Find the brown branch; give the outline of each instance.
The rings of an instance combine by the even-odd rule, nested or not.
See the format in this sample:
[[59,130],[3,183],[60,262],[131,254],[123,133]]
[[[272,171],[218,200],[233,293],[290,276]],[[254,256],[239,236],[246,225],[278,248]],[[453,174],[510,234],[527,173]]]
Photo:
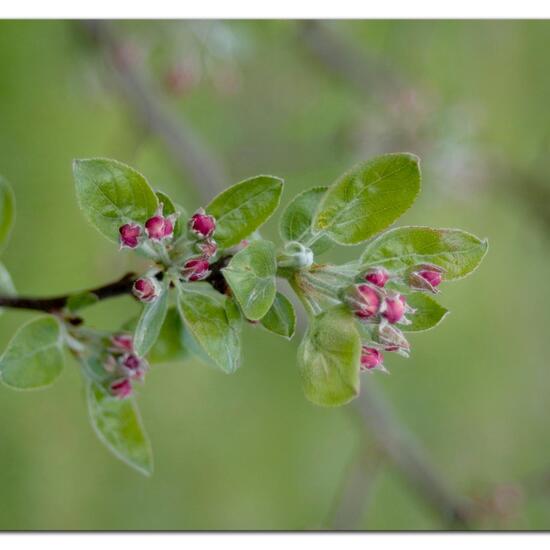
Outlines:
[[[64,309],[73,293],[54,297],[49,297],[45,298],[39,297],[15,296],[4,296],[0,295],[0,307],[18,309],[34,310],[49,313],[55,313]],[[99,301],[131,293],[133,283],[136,278],[136,274],[132,273],[127,273],[121,278],[111,283],[82,292],[95,295]]]
[[124,99],[131,107],[142,124],[160,138],[176,167],[186,179],[190,179],[204,202],[208,201],[226,186],[227,180],[222,170],[221,163],[202,141],[181,113],[172,112],[165,103],[157,88],[143,67],[139,67],[120,54],[126,44],[119,31],[113,32],[112,23],[105,21],[82,21],[80,24],[97,48],[102,54],[111,71],[113,82]]

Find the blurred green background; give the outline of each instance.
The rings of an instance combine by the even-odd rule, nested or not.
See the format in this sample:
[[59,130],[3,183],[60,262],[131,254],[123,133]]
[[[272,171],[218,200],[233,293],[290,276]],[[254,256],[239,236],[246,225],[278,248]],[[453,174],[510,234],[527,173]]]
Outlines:
[[[0,23],[0,172],[13,183],[18,205],[16,227],[3,258],[21,294],[54,294],[107,282],[138,266],[130,253],[121,253],[86,224],[75,203],[71,171],[72,158],[99,156],[115,158],[137,167],[155,184],[193,211],[209,193],[170,155],[158,133],[147,129],[120,85],[118,72],[137,71],[174,121],[202,143],[203,154],[217,160],[224,172],[223,186],[262,172],[286,178],[283,204],[308,186],[326,185],[354,163],[382,152],[409,150],[422,156],[424,176],[422,196],[399,223],[460,227],[490,240],[490,251],[482,267],[468,279],[445,287],[441,300],[453,313],[433,332],[412,336],[413,354],[409,361],[394,356],[387,361],[392,376],[376,376],[377,387],[394,406],[401,421],[418,437],[447,480],[459,493],[493,503],[493,512],[478,519],[479,529],[550,529],[550,442],[548,437],[550,373],[547,357],[550,199],[549,141],[550,107],[549,22],[402,21],[348,22],[247,21],[117,22],[110,28],[118,46],[105,50],[82,23],[62,21],[4,21]],[[69,361],[61,379],[48,391],[19,393],[0,387],[0,529],[7,530],[181,530],[318,529],[330,527],[346,472],[360,446],[361,430],[347,409],[318,409],[303,398],[295,361],[298,336],[290,344],[253,326],[246,328],[244,364],[230,377],[194,361],[153,368],[138,398],[153,445],[156,472],[147,480],[115,459],[97,440],[88,423],[78,366]],[[447,528],[390,463],[382,460],[364,500],[369,503],[351,529],[443,529]],[[129,297],[92,307],[86,318],[98,327],[117,327],[138,310]],[[0,318],[0,339],[3,346],[30,313],[8,311]],[[360,247],[327,253],[328,261],[353,258]],[[265,234],[276,239],[276,222],[270,220]]]

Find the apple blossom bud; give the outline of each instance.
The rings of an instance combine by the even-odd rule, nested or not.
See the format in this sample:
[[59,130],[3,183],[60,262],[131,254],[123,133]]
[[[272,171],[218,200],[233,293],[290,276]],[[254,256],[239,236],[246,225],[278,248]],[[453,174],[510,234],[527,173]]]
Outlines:
[[440,272],[429,270],[424,270],[419,272],[419,276],[426,280],[432,287],[436,287],[440,284],[442,280],[442,276]]
[[365,280],[373,284],[378,287],[383,288],[389,279],[389,273],[385,269],[381,268],[376,268],[366,273],[364,277]]
[[446,270],[436,265],[427,263],[414,266],[408,276],[408,283],[410,287],[416,290],[422,290],[429,291],[433,293],[438,293],[437,287],[441,283],[443,278],[442,274]]
[[383,315],[391,325],[400,322],[404,317],[406,310],[406,301],[403,295],[397,295],[397,296],[386,299],[384,308]]
[[121,365],[131,378],[135,378],[141,380],[143,379],[148,366],[147,362],[136,355],[132,353],[128,353],[123,356],[121,361]]
[[159,213],[156,214],[156,215],[148,219],[145,224],[145,229],[148,237],[153,240],[160,240],[171,237],[173,234],[174,228],[173,217],[171,216],[166,217]]
[[119,228],[120,238],[120,243],[121,247],[134,248],[138,246],[139,242],[139,238],[141,234],[141,228],[138,224],[129,223],[125,224]]
[[158,283],[156,279],[152,277],[144,277],[136,280],[134,283],[132,290],[133,294],[141,301],[146,303],[154,301],[158,297],[160,292],[160,288]]
[[357,317],[363,319],[367,319],[373,317],[379,312],[381,304],[381,299],[379,291],[374,287],[368,284],[359,284],[351,287],[345,292],[344,300],[351,308]]
[[190,230],[194,233],[200,238],[209,238],[214,233],[216,226],[216,222],[214,217],[206,214],[204,209],[200,208],[191,218],[189,222],[189,226]]
[[378,339],[385,347],[385,351],[393,351],[399,353],[407,358],[410,350],[410,344],[399,329],[391,325],[384,320],[378,327]]
[[383,357],[382,353],[378,349],[366,346],[362,346],[360,362],[360,367],[362,371],[371,370],[377,367],[382,365]]
[[185,280],[190,282],[199,281],[205,279],[210,273],[208,260],[201,258],[195,258],[189,260],[185,263],[181,273]]
[[132,394],[132,385],[130,379],[125,378],[114,381],[110,386],[110,388],[112,395],[120,399],[124,399],[128,397]]
[[203,257],[207,259],[212,257],[216,254],[217,250],[217,243],[211,239],[206,239],[208,240],[197,242],[196,247],[197,251],[201,253]]
[[133,348],[133,337],[129,334],[124,333],[120,333],[112,336],[111,341],[115,347],[123,351],[132,352]]

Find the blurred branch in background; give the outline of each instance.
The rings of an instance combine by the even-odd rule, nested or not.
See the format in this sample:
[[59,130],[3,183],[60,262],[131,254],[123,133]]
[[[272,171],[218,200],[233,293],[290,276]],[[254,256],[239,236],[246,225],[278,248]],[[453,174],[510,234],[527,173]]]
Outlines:
[[206,202],[226,186],[227,182],[220,162],[214,153],[210,151],[180,113],[171,112],[153,83],[144,67],[139,67],[123,56],[125,41],[118,30],[115,34],[109,21],[81,21],[81,25],[101,53],[110,70],[113,82],[123,98],[132,108],[135,114],[144,126],[159,137],[177,168],[184,177],[191,179],[202,200]]
[[[331,522],[333,529],[356,529],[366,507],[368,494],[381,460],[385,458],[398,469],[403,477],[433,509],[447,527],[469,528],[468,501],[456,495],[450,490],[418,441],[401,425],[381,392],[366,382],[356,406],[362,425],[361,430],[371,434],[375,448],[367,444],[367,437],[361,438],[359,454],[344,480]],[[119,93],[132,107],[142,123],[160,138],[182,174],[190,175],[194,186],[205,201],[225,186],[221,161],[199,139],[180,113],[170,113],[144,69],[127,62],[120,54],[125,41],[119,29],[114,33],[108,21],[87,21],[81,23],[105,58]],[[303,22],[305,40],[342,78],[351,78],[356,86],[370,93],[376,92],[381,100],[387,95],[387,87],[398,89],[399,81],[389,72],[379,72],[378,67],[366,74],[357,70],[358,64],[356,59],[346,60],[345,50],[330,38],[324,36],[324,30],[315,22]]]

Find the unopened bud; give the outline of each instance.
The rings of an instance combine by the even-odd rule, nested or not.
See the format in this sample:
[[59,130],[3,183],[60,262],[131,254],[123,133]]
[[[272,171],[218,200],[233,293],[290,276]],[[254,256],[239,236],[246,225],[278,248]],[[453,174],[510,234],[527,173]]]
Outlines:
[[207,259],[212,257],[216,254],[218,247],[215,241],[211,239],[206,239],[208,240],[201,241],[196,244],[197,251],[201,253],[203,257]]
[[174,227],[174,216],[170,216],[166,217],[162,215],[162,205],[160,206],[159,212],[145,222],[145,229],[148,237],[153,240],[160,240],[171,237],[173,235]]
[[190,230],[194,233],[200,238],[209,238],[215,231],[216,226],[216,222],[214,217],[206,214],[203,208],[201,208],[192,216],[189,222],[189,226]]
[[385,301],[383,315],[391,325],[400,322],[404,317],[406,310],[406,301],[403,295],[396,295],[398,296],[387,298]]
[[135,378],[140,380],[144,377],[147,366],[147,362],[132,353],[127,353],[129,354],[124,355],[121,361],[122,366],[128,373],[130,377]]
[[414,267],[408,277],[408,282],[410,287],[416,290],[426,290],[434,293],[438,292],[437,288],[441,283],[443,278],[442,274],[445,270],[437,265],[431,264],[421,264]]
[[378,340],[384,345],[386,351],[394,351],[407,358],[410,350],[410,345],[400,330],[385,321],[378,326]]
[[158,297],[160,293],[160,286],[155,277],[144,277],[136,280],[134,283],[132,290],[133,294],[141,301],[146,303],[154,301]]
[[373,317],[378,314],[381,304],[381,299],[379,291],[374,287],[368,284],[361,284],[357,285],[354,285],[347,290],[344,296],[344,300],[350,307],[356,316],[362,319],[368,319]]
[[110,388],[112,395],[120,399],[124,399],[128,397],[132,394],[132,385],[130,379],[125,378],[114,381],[110,386]]
[[376,268],[369,271],[364,276],[365,280],[378,287],[383,288],[389,279],[389,273],[385,269],[381,268]]
[[210,273],[209,267],[209,263],[206,259],[200,258],[196,258],[189,260],[185,263],[181,273],[185,280],[190,282],[199,281],[205,279]]
[[123,351],[131,352],[133,349],[133,340],[132,335],[124,333],[119,333],[121,334],[116,334],[112,336],[111,341],[115,347]]
[[369,371],[382,366],[383,359],[383,355],[378,349],[366,346],[362,346],[360,362],[360,367],[362,371]]
[[139,242],[139,238],[141,234],[141,227],[136,224],[129,223],[124,225],[119,228],[120,239],[120,243],[121,247],[134,248],[138,246]]

